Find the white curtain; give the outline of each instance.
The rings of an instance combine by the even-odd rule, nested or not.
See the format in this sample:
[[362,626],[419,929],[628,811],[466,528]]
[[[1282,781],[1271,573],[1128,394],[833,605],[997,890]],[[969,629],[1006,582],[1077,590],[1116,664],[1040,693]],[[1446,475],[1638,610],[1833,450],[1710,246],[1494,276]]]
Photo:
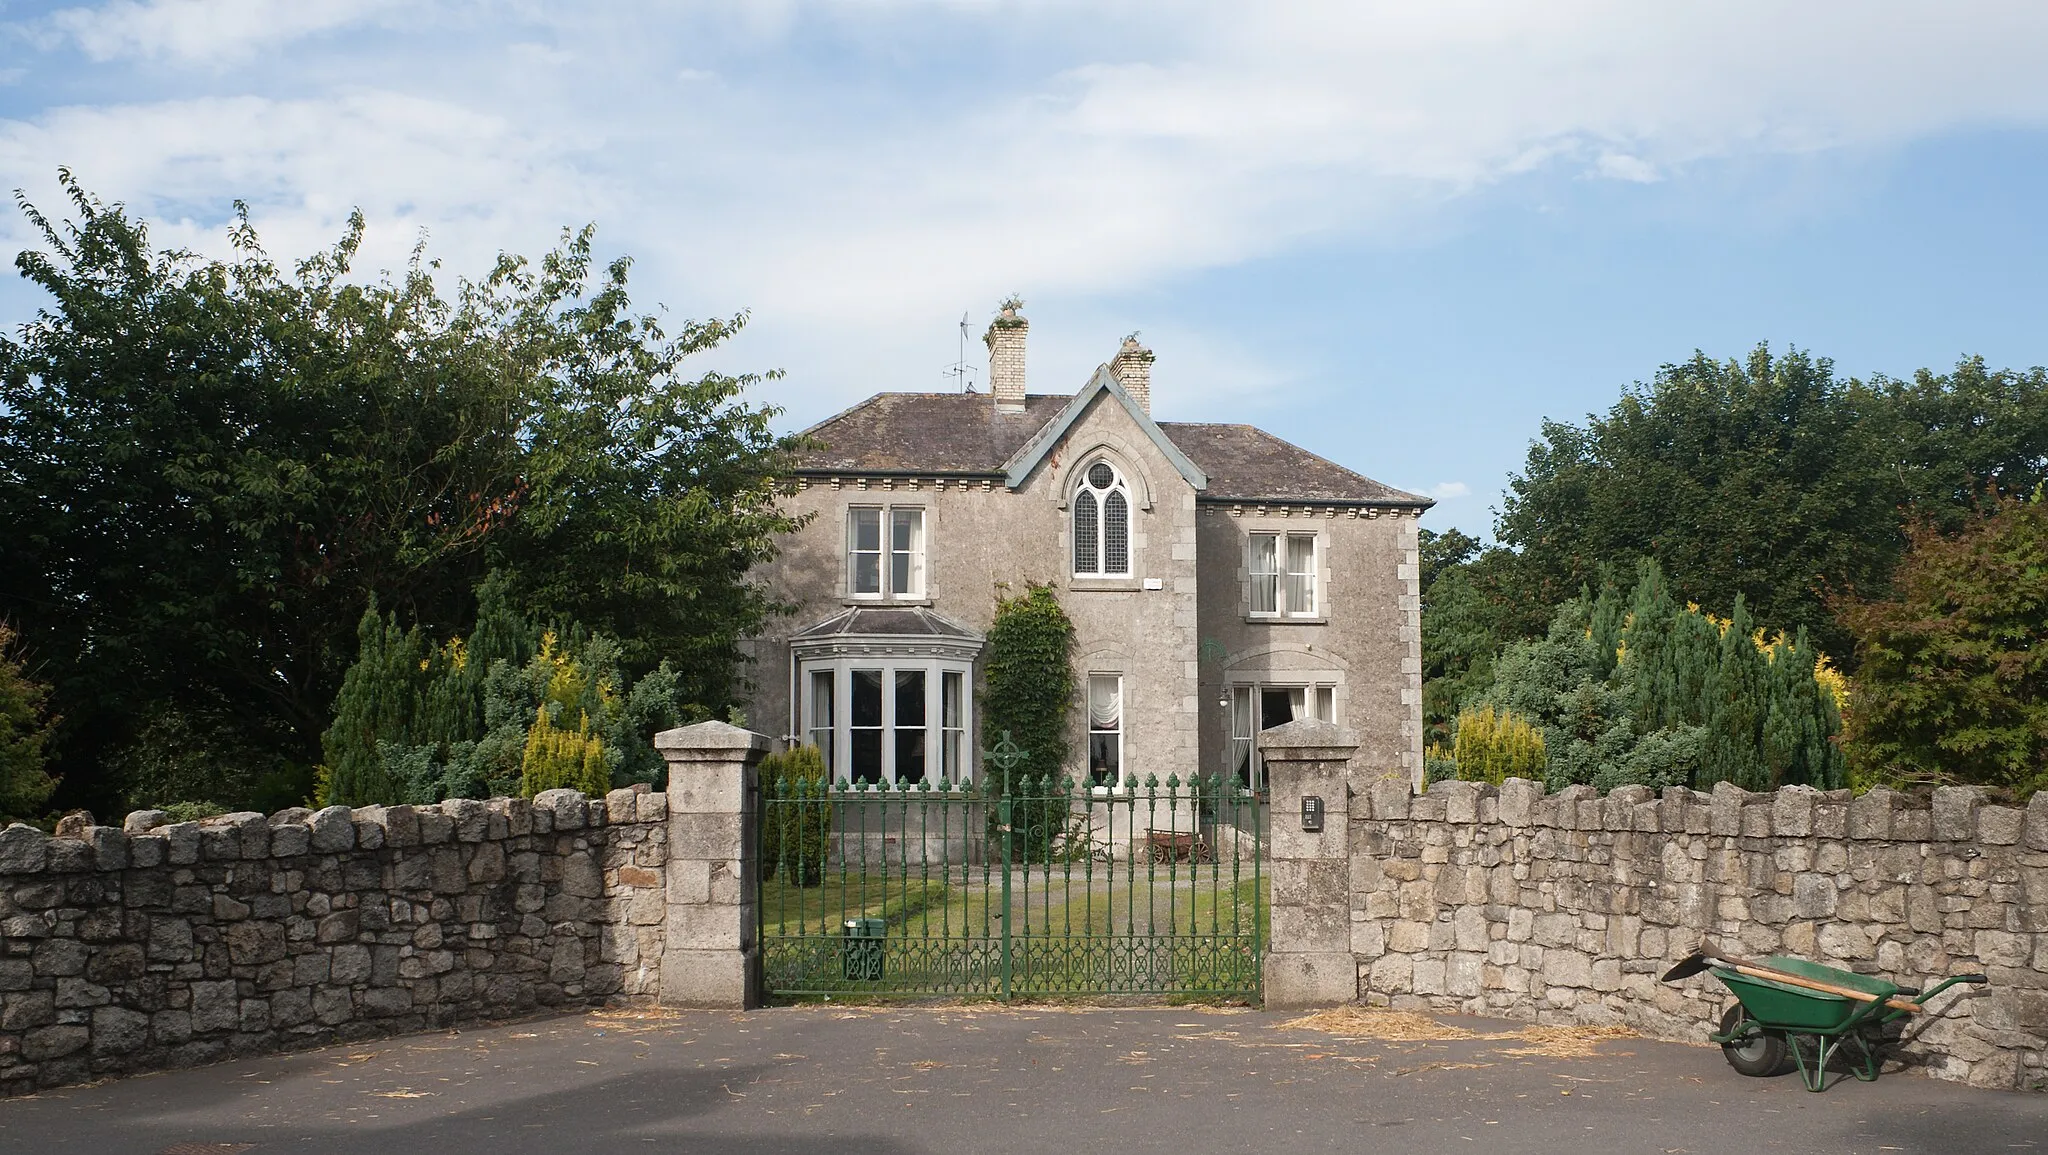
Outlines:
[[1278,580],[1278,550],[1277,537],[1270,535],[1256,534],[1251,536],[1251,558],[1250,562],[1252,613],[1272,613],[1278,610],[1277,590]]
[[1303,535],[1289,535],[1287,542],[1288,588],[1288,602],[1287,609],[1289,613],[1313,613],[1315,609],[1314,587],[1315,581],[1314,538]]
[[1091,729],[1099,731],[1111,731],[1120,729],[1120,679],[1115,676],[1091,676],[1090,681],[1090,715]]

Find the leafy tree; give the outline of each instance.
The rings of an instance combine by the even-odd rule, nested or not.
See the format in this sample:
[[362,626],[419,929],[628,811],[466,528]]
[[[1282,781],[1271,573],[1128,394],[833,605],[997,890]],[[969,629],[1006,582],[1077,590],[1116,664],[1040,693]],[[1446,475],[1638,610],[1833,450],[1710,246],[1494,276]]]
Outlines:
[[2028,797],[2048,778],[2048,629],[2048,508],[2038,492],[2031,501],[2007,499],[1951,537],[1927,520],[1909,530],[1910,547],[1895,578],[1892,598],[1841,602],[1842,616],[1857,639],[1859,666],[1849,719],[1848,751],[1861,781],[1973,783],[2004,787]]
[[1441,533],[1424,528],[1418,531],[1419,588],[1427,591],[1440,575],[1467,565],[1483,551],[1483,542],[1455,528]]
[[1836,377],[1831,362],[1795,349],[1777,357],[1761,345],[1742,360],[1716,361],[1699,353],[1629,390],[1604,416],[1589,416],[1583,425],[1547,421],[1522,473],[1512,479],[1496,532],[1517,553],[1513,576],[1523,598],[1550,605],[1608,565],[1631,566],[1644,557],[1660,561],[1678,599],[1727,606],[1740,593],[1754,618],[1774,631],[1806,628],[1822,650],[1848,653],[1850,636],[1829,609],[1832,596],[1881,597],[1906,543],[1902,508],[1954,530],[1987,494],[2026,494],[2048,477],[2048,370],[1990,371],[1979,358],[1964,359],[1948,375],[1922,370],[1907,382],[1879,376],[1867,383]]
[[1962,359],[1949,374],[1937,374],[1922,368],[1907,382],[1878,376],[1872,384],[1893,411],[1888,430],[1898,472],[1915,515],[1952,534],[1961,530],[1978,514],[1985,495],[2025,496],[2048,479],[2048,369],[1991,371],[1980,357]]
[[1449,744],[1454,719],[1464,703],[1491,683],[1494,660],[1504,643],[1542,632],[1548,621],[1549,606],[1531,607],[1522,600],[1517,579],[1518,559],[1506,549],[1481,549],[1476,540],[1454,529],[1442,535],[1421,530],[1421,572],[1425,723],[1429,742]]
[[29,818],[38,813],[58,784],[44,770],[44,750],[52,724],[44,710],[48,689],[30,679],[15,652],[15,634],[6,624],[0,622],[0,823]]
[[620,640],[620,661],[635,670],[670,661],[686,698],[713,710],[728,705],[737,688],[738,645],[779,608],[749,570],[772,556],[776,537],[799,526],[779,509],[779,480],[800,440],[773,433],[774,408],[744,405],[744,392],[775,375],[685,374],[685,362],[722,344],[744,326],[746,318],[684,322],[671,334],[653,317],[631,313],[627,259],[613,260],[590,287],[593,230],[586,226],[533,269],[507,257],[481,286],[466,286],[462,305],[502,339],[531,376],[520,428],[526,489],[517,514],[491,543],[490,562],[508,578],[518,603]]
[[209,744],[204,757],[240,766],[222,781],[242,784],[315,764],[368,602],[434,638],[456,635],[474,619],[473,587],[496,568],[514,605],[539,620],[575,620],[619,638],[621,662],[639,672],[674,658],[683,694],[708,711],[724,707],[735,683],[736,643],[775,608],[745,573],[789,524],[775,509],[773,483],[792,444],[767,428],[772,411],[740,400],[755,377],[685,373],[687,359],[722,343],[745,319],[684,323],[674,335],[630,309],[624,260],[594,273],[588,228],[532,268],[512,256],[446,299],[420,257],[398,279],[351,280],[364,222],[356,216],[334,248],[280,269],[242,218],[225,262],[152,246],[145,223],[92,197],[65,173],[71,220],[55,221],[22,204],[43,242],[15,259],[49,303],[0,348],[0,604],[51,676],[67,793],[104,806],[118,786],[101,768],[172,731]]
[[1521,553],[1527,593],[1554,604],[1563,590],[1595,580],[1602,564],[1631,568],[1642,558],[1658,559],[1682,599],[1725,606],[1741,594],[1756,617],[1779,628],[1810,627],[1824,646],[1841,651],[1844,639],[1825,606],[1829,590],[1881,587],[1901,543],[1896,507],[1910,496],[1897,468],[1901,447],[1887,395],[1862,384],[1836,378],[1831,362],[1794,349],[1778,357],[1761,345],[1744,360],[1719,362],[1697,353],[1689,362],[1662,367],[1651,384],[1634,387],[1603,417],[1589,416],[1584,426],[1547,421],[1522,473],[1511,480],[1497,530],[1501,540]]

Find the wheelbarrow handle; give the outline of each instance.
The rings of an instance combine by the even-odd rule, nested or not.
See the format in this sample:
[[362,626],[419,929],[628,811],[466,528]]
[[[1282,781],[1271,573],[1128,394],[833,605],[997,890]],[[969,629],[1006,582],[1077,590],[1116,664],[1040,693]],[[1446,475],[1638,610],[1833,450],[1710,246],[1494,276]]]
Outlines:
[[[1865,1002],[1879,1002],[1878,997],[1868,992],[1784,972],[1723,959],[1721,963],[1729,969],[1746,976],[1849,998]],[[1882,1000],[1886,1008],[1920,1014],[1924,1008],[1918,1003],[1899,997],[1892,997]]]
[[1984,985],[1989,983],[1989,977],[1981,972],[1951,977],[1923,991],[1914,993],[1913,997],[1924,1003],[1933,996],[1953,985],[1962,984]]

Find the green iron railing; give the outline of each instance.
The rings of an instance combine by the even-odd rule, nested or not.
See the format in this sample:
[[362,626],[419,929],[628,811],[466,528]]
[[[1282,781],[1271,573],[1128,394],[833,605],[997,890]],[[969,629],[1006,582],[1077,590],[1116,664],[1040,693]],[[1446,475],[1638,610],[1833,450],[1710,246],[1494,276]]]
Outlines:
[[879,784],[790,779],[762,783],[759,912],[764,980],[771,994],[944,995],[994,997],[1137,995],[1257,1000],[1266,928],[1261,799],[1248,790],[1214,779],[1095,782],[1022,776],[1007,793],[974,784]]

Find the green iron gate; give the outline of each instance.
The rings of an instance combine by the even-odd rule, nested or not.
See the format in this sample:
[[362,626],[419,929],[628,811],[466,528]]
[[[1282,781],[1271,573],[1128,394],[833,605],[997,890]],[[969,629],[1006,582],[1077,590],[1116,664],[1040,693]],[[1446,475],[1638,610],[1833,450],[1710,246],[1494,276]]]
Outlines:
[[1261,863],[1261,801],[1254,793],[1216,779],[1125,781],[1111,785],[1025,777],[1006,795],[970,784],[874,784],[792,779],[762,783],[759,913],[765,986],[772,995],[941,995],[990,997],[1144,995],[1257,1001],[1268,909]]

